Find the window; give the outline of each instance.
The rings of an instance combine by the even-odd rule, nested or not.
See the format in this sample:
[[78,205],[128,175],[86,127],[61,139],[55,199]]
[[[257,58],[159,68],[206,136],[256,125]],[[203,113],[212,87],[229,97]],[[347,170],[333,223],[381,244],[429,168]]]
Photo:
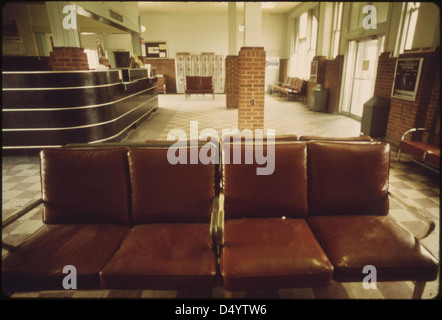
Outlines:
[[339,51],[340,40],[341,32],[342,18],[343,2],[337,2],[335,3],[334,4],[333,14],[332,33],[331,38],[330,57],[333,59],[338,55]]
[[316,54],[316,48],[318,24],[317,19],[311,10],[304,13],[295,20],[294,45],[290,60],[290,66],[289,75],[292,77],[296,77],[308,80],[310,76],[310,63]]
[[395,51],[395,57],[402,53],[406,50],[412,49],[412,45],[419,11],[420,3],[418,2],[403,2],[403,8],[400,26],[398,32],[398,38]]

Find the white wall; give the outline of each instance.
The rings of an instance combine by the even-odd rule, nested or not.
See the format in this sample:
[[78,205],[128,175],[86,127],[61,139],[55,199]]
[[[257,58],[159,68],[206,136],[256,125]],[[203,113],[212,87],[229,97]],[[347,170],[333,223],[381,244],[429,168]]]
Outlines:
[[[203,52],[213,52],[216,54],[227,56],[229,54],[228,29],[228,13],[206,14],[198,14],[154,13],[150,14],[142,13],[140,17],[141,23],[146,27],[146,31],[141,34],[145,42],[166,41],[168,46],[168,58],[175,58],[177,52],[188,52],[191,54],[199,54]],[[285,41],[287,32],[286,27],[286,19],[285,15],[279,14],[263,14],[262,19],[262,33],[261,44],[264,48],[268,57],[276,57],[283,58],[282,52],[286,45]],[[279,80],[279,69],[266,68],[266,89],[269,84],[273,84]],[[244,45],[244,33],[239,31],[237,26],[237,53]],[[244,24],[244,13],[237,13],[237,25]]]
[[156,13],[154,14],[142,14],[140,19],[142,25],[146,26],[146,31],[141,34],[145,42],[156,41],[166,41],[168,46],[168,58],[175,58],[176,52],[188,52],[192,54],[198,54],[202,52],[214,52],[217,54],[227,55],[228,51],[227,16],[218,14],[198,14]]
[[[140,16],[141,24],[146,26],[146,31],[141,34],[146,42],[153,41],[166,41],[168,46],[168,58],[175,58],[176,52],[188,52],[192,54],[198,54],[202,52],[214,52],[221,55],[228,55],[228,13],[202,14],[197,13],[191,14],[161,13],[142,13]],[[285,37],[285,17],[282,15],[275,15],[263,14],[262,25],[262,43],[265,50],[276,51],[281,51]],[[237,38],[238,52],[243,44],[243,34],[238,29]],[[237,19],[238,26],[244,22],[243,14],[239,13]]]

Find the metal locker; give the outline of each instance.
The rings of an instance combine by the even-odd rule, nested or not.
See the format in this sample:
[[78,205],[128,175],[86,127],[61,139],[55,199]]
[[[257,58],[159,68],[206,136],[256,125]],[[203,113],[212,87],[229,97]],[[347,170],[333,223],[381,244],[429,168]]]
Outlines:
[[176,53],[176,85],[177,93],[184,93],[185,87],[185,76],[190,74],[188,73],[190,73],[188,69],[190,64],[189,61],[190,57],[189,53],[182,52],[184,53]]
[[192,55],[191,58],[191,75],[194,76],[201,76],[201,56],[199,55]]
[[218,93],[224,93],[225,83],[225,70],[224,66],[225,62],[224,56],[220,55],[216,55],[215,58],[214,74],[214,78],[215,92]]

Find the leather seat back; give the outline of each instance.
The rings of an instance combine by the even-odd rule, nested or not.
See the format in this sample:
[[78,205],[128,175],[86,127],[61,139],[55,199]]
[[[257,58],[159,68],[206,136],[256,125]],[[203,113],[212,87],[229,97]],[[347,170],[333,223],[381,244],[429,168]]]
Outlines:
[[[129,160],[132,200],[132,224],[157,223],[206,223],[210,222],[215,191],[215,182],[216,168],[215,161],[204,164],[198,158],[196,164],[192,164],[190,160],[191,155],[198,157],[202,154],[209,154],[216,151],[214,147],[209,147],[208,144],[203,146],[171,147],[164,147],[134,148],[129,151]],[[170,156],[175,156],[182,152],[185,161],[173,164],[168,160],[168,151]]]
[[308,167],[309,195],[309,215],[313,216],[320,215],[387,215],[389,208],[388,190],[389,184],[389,165],[390,149],[387,143],[375,142],[371,143],[325,142],[308,142],[308,156],[309,160]]
[[[307,157],[306,144],[298,142],[276,142],[274,146],[274,171],[267,175],[257,175],[257,168],[272,165],[268,162],[264,165],[257,163],[253,144],[243,143],[223,143],[223,165],[224,207],[226,219],[245,218],[280,217],[306,217],[308,212],[307,203]],[[263,144],[263,154],[267,156],[267,162],[271,161],[269,145]],[[252,164],[247,164],[246,152],[252,152],[253,160]],[[234,163],[235,152],[241,152],[241,163]],[[229,163],[225,162],[229,156]]]
[[114,224],[112,223],[129,224],[129,178],[127,160],[127,154],[128,148],[106,148],[104,149],[50,149],[41,151],[40,155],[41,167],[42,197],[44,204],[43,222],[49,224],[102,223]]

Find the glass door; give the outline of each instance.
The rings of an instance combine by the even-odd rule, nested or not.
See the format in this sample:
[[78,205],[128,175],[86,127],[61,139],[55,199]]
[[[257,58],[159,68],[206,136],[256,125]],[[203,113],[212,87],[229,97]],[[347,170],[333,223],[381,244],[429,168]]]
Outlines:
[[345,76],[344,98],[343,99],[342,112],[346,113],[352,117],[360,120],[363,110],[363,105],[373,96],[379,55],[383,46],[383,37],[374,39],[350,41],[349,46],[347,64]]

